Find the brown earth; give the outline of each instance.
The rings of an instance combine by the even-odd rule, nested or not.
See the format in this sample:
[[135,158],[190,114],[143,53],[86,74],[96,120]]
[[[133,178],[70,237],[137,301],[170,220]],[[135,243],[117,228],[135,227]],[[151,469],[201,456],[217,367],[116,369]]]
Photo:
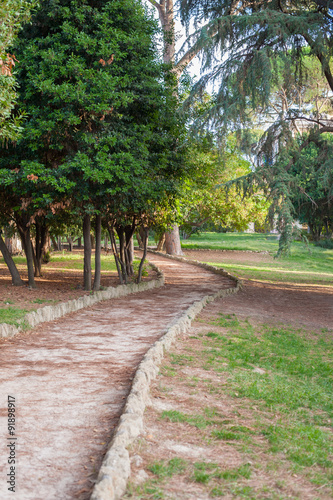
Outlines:
[[[234,313],[241,316],[255,317],[262,322],[270,322],[275,321],[295,325],[297,324],[311,328],[333,328],[333,288],[326,285],[310,284],[274,283],[243,279],[243,290],[236,296],[224,300],[223,305],[224,313]],[[235,260],[239,262],[270,262],[274,259],[266,253],[231,251],[206,251],[186,250],[185,254],[186,258],[207,262],[229,262]]]
[[[42,266],[42,277],[34,279],[38,288],[34,289],[29,288],[27,282],[27,271],[25,265],[18,265],[19,272],[26,285],[21,287],[16,287],[12,286],[10,274],[5,264],[0,262],[0,308],[6,308],[15,307],[27,310],[34,310],[44,306],[79,298],[90,293],[83,290],[83,271],[74,268],[70,269],[64,268],[69,262],[51,262]],[[116,272],[107,272],[103,271],[101,277],[101,287],[119,286],[119,280]],[[153,279],[156,275],[155,271],[149,270],[149,276],[143,277],[143,281]],[[72,252],[83,256],[83,250],[76,250]],[[102,250],[102,255],[108,254]],[[61,256],[63,252],[59,252]]]

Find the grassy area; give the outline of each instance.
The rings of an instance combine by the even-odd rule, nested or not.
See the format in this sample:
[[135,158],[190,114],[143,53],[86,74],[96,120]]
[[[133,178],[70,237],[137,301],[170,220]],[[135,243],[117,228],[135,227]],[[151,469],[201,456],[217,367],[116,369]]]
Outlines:
[[[82,270],[83,272],[83,253],[73,253],[65,251],[60,252],[53,252],[51,255],[51,259],[49,264],[45,265],[46,268],[53,263],[59,263],[63,264],[61,268],[67,270],[71,269]],[[104,254],[101,255],[101,262],[102,272],[116,272],[116,266],[112,252],[106,255]],[[95,258],[92,254],[92,268],[94,268],[95,262]]]
[[241,277],[251,279],[259,279],[271,281],[306,283],[319,283],[333,285],[333,250],[321,248],[310,244],[309,248],[302,242],[293,242],[291,256],[275,259],[271,258],[276,252],[278,243],[275,236],[260,234],[230,233],[204,233],[200,236],[194,236],[182,243],[183,249],[195,249],[236,250],[260,252],[264,251],[270,253],[266,260],[264,258],[260,261],[249,253],[245,263],[244,258],[240,259],[236,255],[232,261],[214,262],[214,253],[209,261],[214,265],[223,267]]
[[[196,488],[192,498],[219,497],[257,499],[305,498],[330,498],[333,493],[333,435],[332,431],[333,411],[333,340],[326,330],[310,333],[304,330],[287,327],[274,327],[267,325],[253,325],[247,320],[240,320],[234,315],[220,314],[208,320],[199,320],[204,328],[188,339],[183,339],[166,358],[154,391],[154,397],[165,400],[174,405],[174,409],[156,411],[150,432],[157,432],[156,427],[160,421],[161,431],[169,440],[172,435],[177,436],[177,446],[199,446],[202,451],[201,461],[168,452],[168,458],[152,458],[156,451],[147,456],[146,468],[150,473],[149,479],[139,486],[129,485],[126,497],[147,499],[178,498],[174,488],[178,482]],[[231,449],[240,465],[227,468],[228,460],[232,460]],[[208,460],[214,446],[219,460]],[[197,402],[184,409],[181,404],[196,398]],[[223,450],[227,450],[227,461],[223,456]],[[206,406],[199,402],[204,398]],[[145,446],[141,443],[141,452]]]
[[182,240],[182,247],[185,249],[205,249],[228,250],[244,250],[260,252],[266,251],[274,254],[278,249],[278,241],[276,235],[253,233],[224,233],[207,232],[194,235],[186,240]]
[[0,308],[0,324],[5,323],[18,326],[18,320],[24,317],[27,313],[33,311],[31,310],[29,311],[25,309],[21,309],[17,307],[11,307],[11,306],[7,308]]

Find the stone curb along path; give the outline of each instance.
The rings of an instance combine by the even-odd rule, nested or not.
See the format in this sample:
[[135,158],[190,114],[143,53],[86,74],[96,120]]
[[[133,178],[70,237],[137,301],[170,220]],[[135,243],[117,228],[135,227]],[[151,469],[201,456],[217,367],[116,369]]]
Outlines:
[[164,351],[169,349],[176,337],[181,333],[185,333],[190,327],[192,321],[208,303],[225,296],[237,293],[242,286],[242,281],[222,269],[199,262],[176,256],[168,256],[161,252],[151,251],[151,253],[197,266],[229,278],[235,282],[235,287],[221,290],[211,295],[207,295],[202,299],[192,304],[180,318],[174,322],[166,332],[147,352],[137,369],[129,395],[117,428],[104,459],[93,491],[90,500],[117,500],[124,494],[130,474],[130,458],[127,448],[139,435],[143,429],[143,417],[146,405],[149,400],[150,382],[155,379],[158,373],[160,365],[164,355]]
[[154,264],[150,263],[151,268],[157,272],[157,279],[137,284],[120,285],[116,287],[109,287],[105,290],[96,292],[92,295],[86,295],[82,297],[52,306],[45,306],[37,310],[27,314],[22,319],[18,321],[19,326],[10,325],[5,323],[0,324],[0,338],[12,337],[24,329],[29,328],[33,328],[39,324],[45,322],[49,322],[62,317],[68,314],[88,307],[105,300],[113,299],[123,297],[127,295],[157,288],[164,285],[164,275]]

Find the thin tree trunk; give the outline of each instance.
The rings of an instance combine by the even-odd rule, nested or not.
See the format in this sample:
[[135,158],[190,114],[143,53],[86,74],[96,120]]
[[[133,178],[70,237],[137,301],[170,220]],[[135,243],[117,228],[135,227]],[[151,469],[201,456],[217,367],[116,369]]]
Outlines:
[[142,271],[145,259],[146,259],[148,242],[149,232],[149,228],[145,228],[144,247],[143,256],[140,263],[138,272],[137,283],[140,283],[142,278]]
[[3,239],[0,230],[0,250],[10,273],[12,278],[12,284],[15,286],[22,286],[25,284],[21,278],[17,269],[17,268]]
[[33,256],[35,272],[34,273],[35,277],[40,277],[41,273],[43,253],[47,237],[48,231],[44,221],[41,222],[36,219],[35,226],[35,230],[36,234],[35,239],[35,246]]
[[84,290],[89,291],[91,290],[91,284],[92,280],[91,273],[91,240],[90,235],[91,225],[90,214],[85,214],[83,221],[83,227],[84,249]]
[[57,246],[59,251],[63,250],[62,249],[61,236],[60,237],[59,235],[58,240]]
[[143,243],[141,236],[139,231],[137,229],[136,234],[136,236],[139,248],[142,249],[143,249],[144,246]]
[[157,247],[157,251],[163,251],[163,250],[165,246],[165,233],[164,233],[159,240]]
[[26,257],[27,262],[28,278],[28,284],[30,288],[36,288],[34,277],[33,251],[32,245],[30,237],[30,227],[21,228],[20,226],[19,231],[21,238],[22,244]]
[[108,230],[110,238],[111,244],[111,246],[113,253],[116,265],[119,278],[121,284],[123,284],[123,278],[120,265],[118,252],[115,238],[114,234],[113,225],[110,227],[108,223]]
[[69,252],[72,252],[73,250],[74,243],[72,237],[70,236],[68,236],[67,239],[69,247]]
[[125,254],[126,248],[126,243],[124,230],[122,226],[117,226],[116,229],[119,240],[119,257],[123,278],[123,279],[126,285],[128,281],[127,279],[126,258]]
[[96,242],[95,253],[95,268],[94,283],[93,288],[96,292],[100,289],[101,277],[101,215],[96,215],[95,228],[95,238]]
[[134,273],[133,267],[134,255],[134,245],[133,236],[135,231],[136,225],[136,221],[133,217],[133,221],[131,226],[126,226],[124,229],[126,241],[126,248],[127,270],[127,274],[131,277]]

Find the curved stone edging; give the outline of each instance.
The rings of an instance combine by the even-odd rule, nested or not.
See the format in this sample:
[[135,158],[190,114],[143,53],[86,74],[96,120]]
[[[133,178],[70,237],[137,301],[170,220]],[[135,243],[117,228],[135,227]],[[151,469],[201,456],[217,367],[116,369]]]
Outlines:
[[242,286],[241,280],[231,275],[222,269],[195,261],[191,261],[182,257],[165,255],[160,252],[152,251],[152,253],[198,266],[230,278],[236,282],[236,286],[228,289],[221,289],[217,293],[207,296],[193,304],[186,311],[165,333],[146,353],[137,370],[133,381],[132,387],[118,425],[102,464],[90,500],[118,500],[125,491],[130,473],[130,458],[127,448],[139,435],[143,429],[143,415],[149,399],[150,382],[156,378],[165,350],[169,349],[176,337],[181,333],[185,333],[190,326],[192,321],[208,303],[225,296],[237,293]]
[[30,313],[28,313],[18,322],[20,326],[11,325],[4,323],[0,324],[0,337],[10,337],[15,335],[27,327],[32,328],[41,323],[55,320],[67,314],[93,305],[98,302],[114,298],[119,298],[130,294],[148,290],[159,287],[164,286],[164,276],[157,266],[150,263],[151,268],[157,272],[157,278],[148,282],[142,282],[138,284],[133,283],[128,285],[120,285],[116,287],[109,287],[105,290],[94,292],[94,295],[88,295],[52,306],[45,306]]

